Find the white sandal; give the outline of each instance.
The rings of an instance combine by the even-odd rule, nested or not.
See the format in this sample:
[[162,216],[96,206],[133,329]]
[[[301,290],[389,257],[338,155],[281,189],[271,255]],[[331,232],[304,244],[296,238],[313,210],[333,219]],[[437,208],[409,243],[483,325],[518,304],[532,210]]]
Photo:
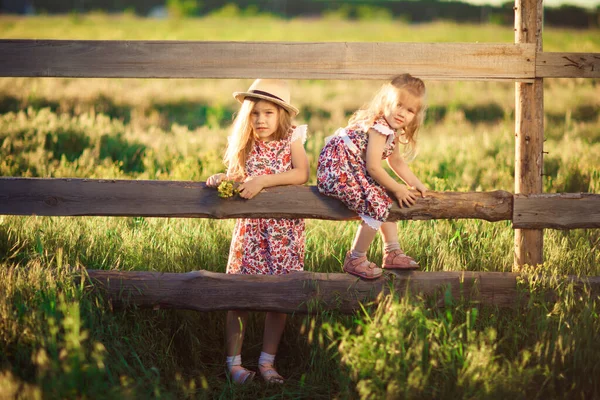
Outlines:
[[249,382],[253,380],[256,374],[255,372],[247,369],[239,365],[240,369],[238,369],[233,372],[229,371],[229,375],[230,375],[232,381],[236,384],[244,384]]
[[259,365],[259,370],[263,379],[268,383],[283,384],[284,382],[284,378],[280,375],[278,373],[274,368],[273,366],[267,366]]

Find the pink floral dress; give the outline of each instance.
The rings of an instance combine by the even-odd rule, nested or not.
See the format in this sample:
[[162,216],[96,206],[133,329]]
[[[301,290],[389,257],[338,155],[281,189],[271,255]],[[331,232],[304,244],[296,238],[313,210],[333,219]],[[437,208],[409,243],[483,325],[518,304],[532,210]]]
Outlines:
[[[353,126],[343,129],[339,129],[333,137],[329,140],[321,151],[318,163],[317,178],[318,188],[321,193],[341,200],[348,208],[357,213],[372,229],[378,229],[387,218],[392,204],[392,199],[384,188],[368,174],[365,161],[360,154],[366,154],[368,142],[368,130],[361,127]],[[385,119],[382,117],[375,120],[371,128],[388,137],[382,155],[382,159],[387,159],[393,152],[396,145],[397,132],[391,128]]]
[[[233,236],[230,248],[227,273],[232,274],[264,274],[277,275],[284,274],[294,271],[302,271],[304,267],[305,239],[305,223],[303,219],[238,219],[235,224]],[[292,169],[291,142],[301,139],[305,143],[307,126],[302,125],[293,129],[286,138],[279,141],[256,141],[254,146],[246,162],[246,176],[251,177],[260,175],[281,173]]]

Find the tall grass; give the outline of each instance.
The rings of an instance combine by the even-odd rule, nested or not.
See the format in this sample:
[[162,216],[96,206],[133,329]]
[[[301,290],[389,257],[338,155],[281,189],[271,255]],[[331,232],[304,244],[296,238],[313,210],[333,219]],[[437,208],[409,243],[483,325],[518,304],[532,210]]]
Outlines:
[[[413,297],[385,297],[379,306],[365,305],[367,312],[349,316],[322,310],[313,316],[290,315],[277,360],[278,369],[288,380],[284,386],[267,386],[259,380],[241,388],[229,382],[224,369],[224,313],[165,310],[117,310],[83,278],[84,268],[184,272],[200,269],[224,272],[233,222],[208,219],[0,216],[0,398],[507,398],[599,398],[600,388],[595,377],[600,376],[600,320],[597,294],[563,283],[564,275],[600,275],[599,230],[544,231],[544,266],[523,272],[521,303],[511,310],[473,304],[446,294],[442,300]],[[250,80],[217,80],[41,79],[0,78],[0,176],[22,176],[184,180],[201,181],[224,168],[221,161],[229,124],[237,106],[230,93],[248,87]],[[238,18],[220,17],[173,21],[152,21],[138,18],[92,15],[64,17],[0,18],[0,37],[94,38],[101,32],[104,39],[302,40],[419,41],[512,41],[512,34],[499,27],[436,23],[417,26],[391,21],[377,23],[310,20],[281,21],[271,17]],[[427,82],[430,108],[412,169],[433,190],[471,191],[514,190],[514,84],[467,82]],[[600,99],[596,80],[558,79],[545,82],[545,128],[544,191],[600,193]],[[475,220],[400,221],[401,245],[428,271],[511,271],[513,259],[513,230],[508,222],[491,223]],[[309,124],[310,136],[306,145],[311,167],[311,184],[324,137],[345,124],[350,113],[371,97],[381,82],[367,81],[294,81],[292,101],[302,110],[297,122]],[[341,273],[340,261],[353,239],[356,222],[307,221],[306,270]],[[600,44],[595,31],[544,31],[545,51],[598,51]],[[259,313],[250,317],[243,354],[244,364],[256,370],[264,319]],[[378,241],[368,255],[379,263],[382,255]],[[228,22],[247,28],[217,31]]]

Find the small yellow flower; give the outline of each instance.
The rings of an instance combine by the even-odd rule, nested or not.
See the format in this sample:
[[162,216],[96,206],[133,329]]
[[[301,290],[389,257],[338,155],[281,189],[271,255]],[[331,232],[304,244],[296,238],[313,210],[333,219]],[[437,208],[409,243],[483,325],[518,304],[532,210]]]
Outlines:
[[229,180],[223,180],[217,188],[219,197],[224,198],[228,198],[232,197],[236,194],[238,194],[237,185],[238,187],[238,182],[233,181]]

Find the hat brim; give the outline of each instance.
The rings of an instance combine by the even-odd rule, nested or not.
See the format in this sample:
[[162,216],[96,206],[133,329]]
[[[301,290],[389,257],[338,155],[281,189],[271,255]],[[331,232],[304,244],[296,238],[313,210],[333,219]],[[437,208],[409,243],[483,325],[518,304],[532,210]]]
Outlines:
[[298,115],[299,111],[297,108],[285,102],[275,98],[268,96],[250,92],[234,92],[233,96],[238,102],[242,103],[247,97],[251,98],[255,98],[271,102],[280,106],[289,112],[293,116]]

